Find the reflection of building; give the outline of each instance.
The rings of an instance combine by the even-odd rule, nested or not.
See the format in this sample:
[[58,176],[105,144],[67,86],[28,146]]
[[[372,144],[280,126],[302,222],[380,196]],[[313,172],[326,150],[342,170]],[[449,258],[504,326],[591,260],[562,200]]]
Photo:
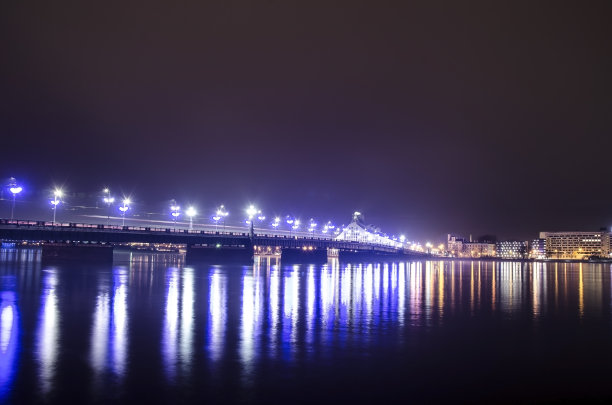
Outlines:
[[531,241],[529,257],[533,259],[545,259],[546,257],[546,240],[544,239],[535,239]]
[[479,242],[467,241],[450,234],[448,234],[447,246],[447,250],[451,256],[460,257],[491,257],[495,256],[495,244],[485,241]]
[[602,230],[597,232],[540,232],[540,238],[545,239],[546,255],[548,258],[559,259],[585,259],[591,257],[607,257],[610,253],[610,234],[607,230]]
[[528,241],[501,241],[495,243],[495,253],[497,257],[507,259],[517,259],[526,258],[528,253]]

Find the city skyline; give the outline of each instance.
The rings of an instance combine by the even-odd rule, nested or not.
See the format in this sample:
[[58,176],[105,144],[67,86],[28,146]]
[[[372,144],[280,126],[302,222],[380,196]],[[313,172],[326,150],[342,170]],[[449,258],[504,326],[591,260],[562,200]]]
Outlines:
[[[251,222],[256,223],[258,228],[269,231],[292,232],[333,237],[346,230],[351,221],[340,220],[314,217],[284,210],[264,211],[250,201],[241,208],[218,204],[213,207],[200,205],[192,201],[182,204],[174,198],[164,200],[165,206],[135,200],[132,195],[112,192],[110,188],[105,187],[95,193],[71,192],[72,196],[67,195],[64,186],[56,186],[28,192],[38,196],[36,201],[29,200],[23,201],[22,196],[27,189],[16,178],[10,178],[0,192],[0,199],[6,202],[6,210],[13,220],[17,199],[19,195],[19,215],[15,219],[47,221],[50,209],[55,224],[58,206],[64,217],[60,222],[100,223],[100,218],[107,217],[107,224],[120,218],[122,225],[129,224],[144,226],[148,224],[182,226],[218,229],[219,224],[237,230],[250,227]],[[436,247],[447,242],[448,252],[455,251],[450,246],[451,238],[475,244],[482,243],[486,256],[495,254],[495,243],[521,241],[526,243],[539,239],[533,235],[523,238],[509,238],[498,232],[477,235],[467,232],[448,231],[445,238],[423,238],[402,230],[394,233],[384,229],[376,224],[367,222],[363,213],[356,210],[352,215],[352,222],[357,221],[371,228],[374,233],[392,241],[405,243],[413,248]],[[612,227],[603,226],[597,229],[567,230],[556,229],[538,230],[539,234],[550,232],[612,232]],[[49,204],[46,210],[41,204],[41,199]]]

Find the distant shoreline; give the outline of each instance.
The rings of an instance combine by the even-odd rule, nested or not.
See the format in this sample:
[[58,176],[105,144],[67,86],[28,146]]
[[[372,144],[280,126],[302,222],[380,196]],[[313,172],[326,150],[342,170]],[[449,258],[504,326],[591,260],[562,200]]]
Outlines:
[[575,259],[515,259],[492,257],[470,258],[446,257],[440,257],[439,260],[460,261],[493,261],[516,262],[527,262],[550,263],[592,263],[596,264],[605,263],[612,263],[612,259],[583,260]]

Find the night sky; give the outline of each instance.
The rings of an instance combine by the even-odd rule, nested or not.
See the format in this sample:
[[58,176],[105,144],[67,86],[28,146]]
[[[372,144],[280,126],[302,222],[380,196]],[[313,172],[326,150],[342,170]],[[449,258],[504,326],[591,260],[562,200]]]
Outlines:
[[0,128],[2,151],[0,178],[14,176],[35,189],[63,183],[69,191],[97,191],[107,184],[153,206],[161,206],[170,198],[196,203],[202,212],[224,202],[234,214],[252,201],[266,212],[349,222],[352,211],[361,210],[368,221],[391,233],[403,232],[411,239],[442,239],[448,232],[466,235],[495,234],[502,238],[534,238],[541,230],[589,230],[612,225],[612,2],[499,2],[381,2],[252,1],[184,2],[3,1],[0,7]]

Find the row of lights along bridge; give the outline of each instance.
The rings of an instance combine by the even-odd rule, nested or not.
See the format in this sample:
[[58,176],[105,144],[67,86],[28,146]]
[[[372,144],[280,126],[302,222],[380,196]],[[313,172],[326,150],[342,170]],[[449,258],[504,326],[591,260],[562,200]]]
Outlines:
[[[132,199],[124,196],[121,200],[117,200],[111,193],[110,188],[104,188],[102,200],[107,207],[107,225],[109,224],[113,211],[115,207],[119,210],[122,221],[122,226],[125,226],[125,220],[127,212],[132,208]],[[189,220],[189,230],[193,229],[193,219],[199,214],[194,206],[190,206],[183,210],[173,199],[169,207],[169,212],[175,227],[177,222],[182,215],[186,216]],[[302,226],[301,220],[292,216],[288,215],[283,219],[277,216],[273,218],[269,225],[275,230],[280,229],[284,222],[288,227],[290,237],[295,232],[299,232]],[[253,226],[256,220],[263,225],[266,218],[262,211],[253,205],[249,205],[245,211],[246,215],[244,222],[248,226]],[[50,201],[53,213],[53,225],[56,221],[58,204],[59,205],[63,202],[64,192],[61,188],[54,188]],[[224,230],[226,226],[226,218],[230,215],[224,205],[220,205],[211,218],[217,228],[220,222]],[[327,221],[321,228],[321,234],[332,237],[341,233],[342,229],[334,225],[331,221]],[[9,184],[9,190],[12,194],[11,219],[14,219],[15,205],[17,196],[23,191],[23,188],[15,183]],[[305,225],[305,229],[314,236],[318,228],[318,224],[312,217]],[[403,244],[406,239],[402,234],[399,238],[393,236],[392,239]]]

